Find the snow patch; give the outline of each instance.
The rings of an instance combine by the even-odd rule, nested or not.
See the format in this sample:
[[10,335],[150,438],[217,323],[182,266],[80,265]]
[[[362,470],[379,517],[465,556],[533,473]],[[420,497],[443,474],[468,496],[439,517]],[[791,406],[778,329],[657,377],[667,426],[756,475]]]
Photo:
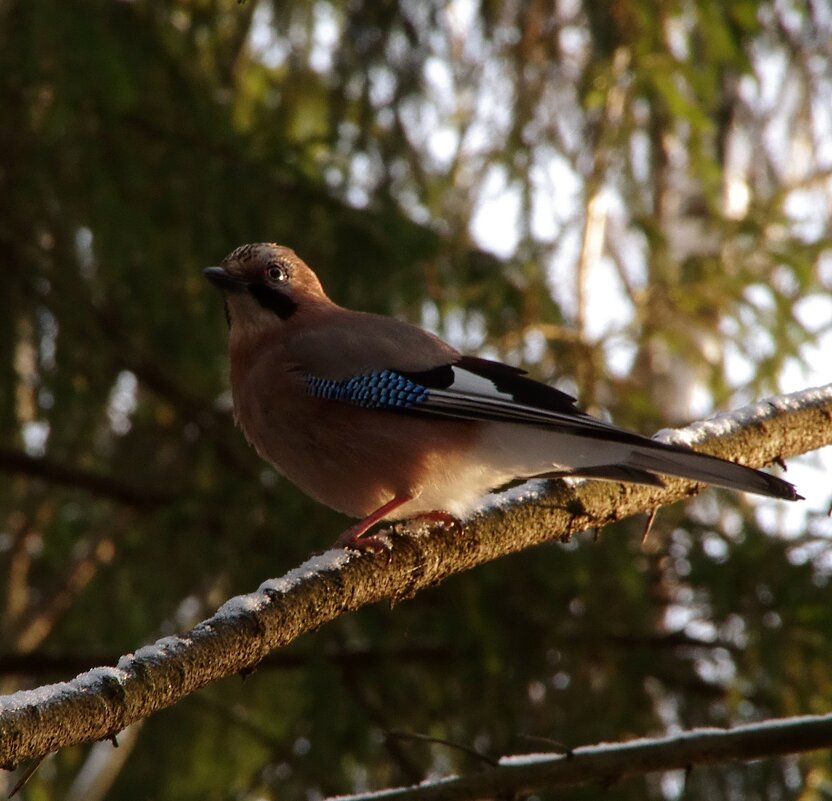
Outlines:
[[319,574],[340,569],[351,559],[352,552],[346,549],[341,548],[330,550],[312,557],[302,564],[281,577],[264,581],[255,592],[231,598],[218,609],[213,619],[231,618],[256,612],[264,608],[274,595],[284,595],[303,582]]
[[513,506],[533,502],[547,495],[548,481],[539,479],[533,479],[498,493],[488,493],[480,500],[471,516],[484,514],[494,510],[504,511]]
[[97,693],[101,691],[101,685],[116,683],[123,685],[128,678],[128,673],[120,668],[108,667],[99,667],[82,674],[70,681],[51,684],[28,690],[22,690],[9,695],[0,697],[0,714],[10,713],[24,709],[28,706],[42,708],[49,704],[60,704],[65,696],[77,696],[79,692]]

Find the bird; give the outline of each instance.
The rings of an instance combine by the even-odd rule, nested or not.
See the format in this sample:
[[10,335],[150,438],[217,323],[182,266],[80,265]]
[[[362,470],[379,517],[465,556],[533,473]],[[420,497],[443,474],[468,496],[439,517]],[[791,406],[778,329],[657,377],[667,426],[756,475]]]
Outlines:
[[801,500],[794,486],[774,475],[624,429],[580,411],[571,395],[529,377],[523,369],[481,357],[465,355],[430,332],[403,320],[341,307],[327,296],[316,273],[290,248],[272,243],[254,243],[237,247],[219,265],[204,269],[204,276],[223,293],[229,330],[230,381],[235,421],[258,454],[311,498],[357,520],[338,537],[335,547],[376,549],[380,540],[367,533],[379,522],[412,519],[455,525],[488,493],[520,479],[574,477],[663,486],[662,475],[788,500]]

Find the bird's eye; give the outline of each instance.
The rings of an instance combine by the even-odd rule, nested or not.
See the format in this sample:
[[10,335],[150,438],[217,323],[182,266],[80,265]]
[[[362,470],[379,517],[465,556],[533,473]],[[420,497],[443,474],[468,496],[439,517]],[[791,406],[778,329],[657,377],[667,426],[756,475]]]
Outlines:
[[279,265],[270,265],[266,270],[266,276],[269,281],[273,283],[280,283],[286,281],[288,276],[285,269]]

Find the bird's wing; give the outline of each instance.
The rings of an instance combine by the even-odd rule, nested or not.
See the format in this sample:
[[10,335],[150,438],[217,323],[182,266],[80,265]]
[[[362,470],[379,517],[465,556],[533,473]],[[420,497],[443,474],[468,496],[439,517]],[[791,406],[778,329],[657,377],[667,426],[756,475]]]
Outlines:
[[671,475],[725,487],[792,500],[799,498],[793,486],[775,476],[694,451],[684,446],[664,443],[618,427],[588,415],[576,408],[574,399],[566,393],[528,378],[523,370],[490,360],[457,355],[454,359],[424,368],[402,369],[394,365],[381,368],[377,359],[363,371],[351,371],[347,377],[328,378],[311,372],[305,375],[309,391],[314,396],[371,408],[428,416],[495,423],[517,424],[543,429],[533,450],[552,448],[552,454],[557,450],[552,436],[595,441],[595,445],[583,450],[580,466],[570,474],[656,484],[655,473]]
[[565,433],[608,439],[613,438],[623,443],[642,443],[646,438],[604,422],[577,409],[575,399],[560,390],[528,378],[522,369],[485,359],[460,355],[454,352],[454,360],[444,359],[439,365],[420,369],[402,368],[399,358],[380,367],[374,353],[373,366],[350,370],[343,378],[332,378],[331,368],[326,374],[310,369],[307,377],[312,395],[349,402],[367,407],[470,420],[525,424],[559,428]]

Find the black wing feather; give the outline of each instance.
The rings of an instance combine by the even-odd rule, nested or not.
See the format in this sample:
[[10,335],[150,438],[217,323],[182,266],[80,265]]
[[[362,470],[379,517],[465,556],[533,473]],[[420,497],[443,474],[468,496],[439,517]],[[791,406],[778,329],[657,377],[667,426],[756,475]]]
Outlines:
[[[612,425],[579,410],[573,397],[555,388],[529,378],[524,370],[498,362],[477,357],[463,356],[454,365],[443,365],[424,372],[397,372],[430,389],[427,401],[408,410],[415,413],[443,416],[464,419],[525,424],[555,427],[567,433],[636,445],[656,442],[640,435]],[[458,385],[464,372],[483,379],[490,384],[491,393],[468,391]]]

